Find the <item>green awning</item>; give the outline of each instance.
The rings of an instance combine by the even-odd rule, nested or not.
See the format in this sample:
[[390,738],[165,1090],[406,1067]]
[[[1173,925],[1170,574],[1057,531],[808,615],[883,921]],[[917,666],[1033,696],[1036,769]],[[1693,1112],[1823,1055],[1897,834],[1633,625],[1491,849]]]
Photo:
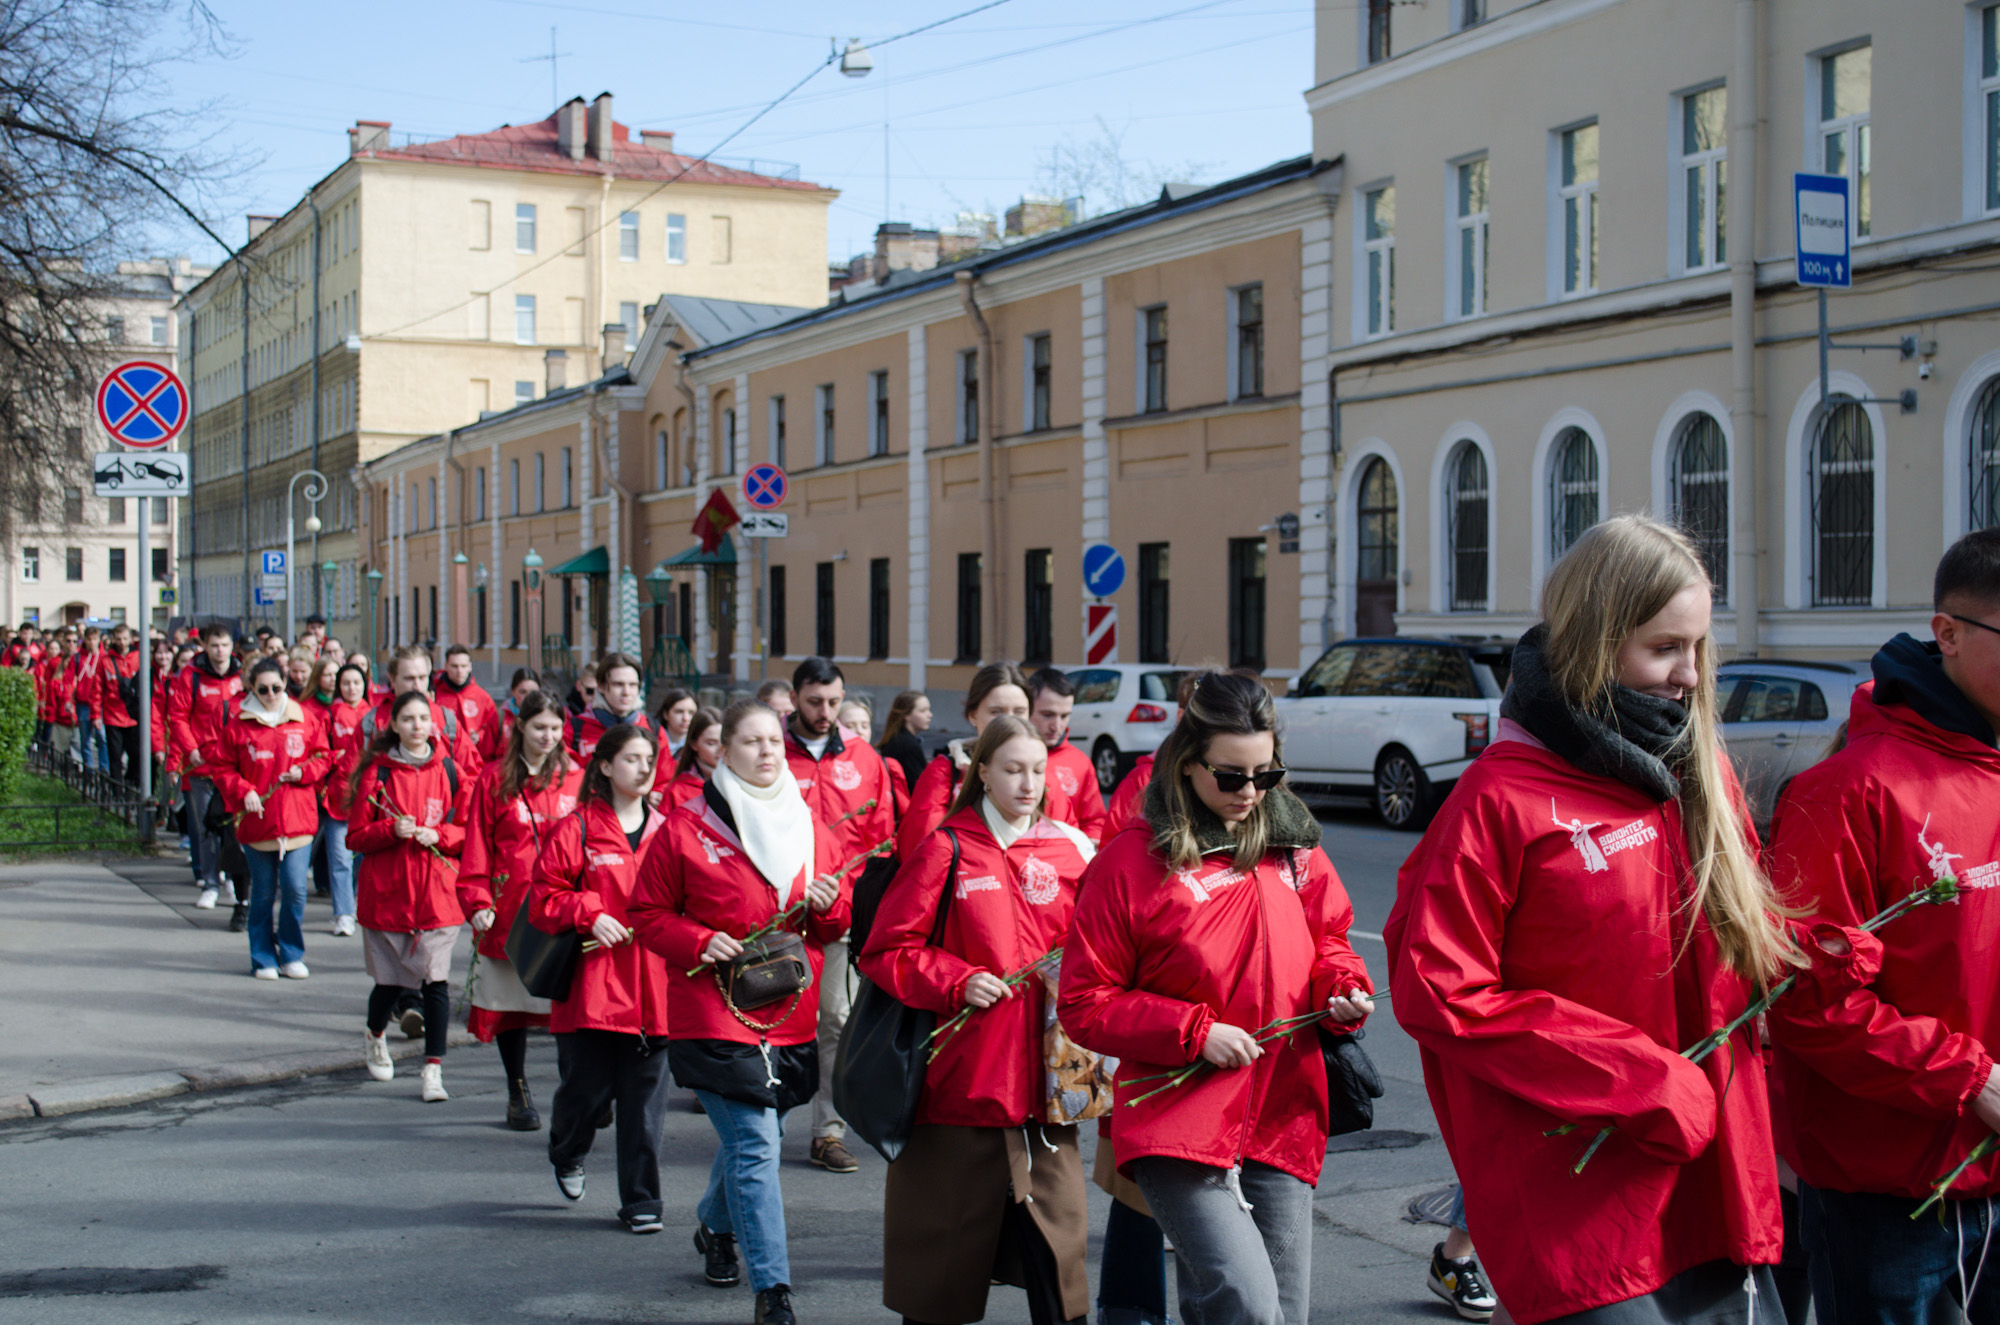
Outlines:
[[665,560],[664,564],[669,567],[736,565],[737,559],[736,550],[731,540],[725,535],[717,550],[711,553],[702,551],[698,543]]
[[548,571],[551,576],[608,576],[610,567],[608,551],[601,545]]

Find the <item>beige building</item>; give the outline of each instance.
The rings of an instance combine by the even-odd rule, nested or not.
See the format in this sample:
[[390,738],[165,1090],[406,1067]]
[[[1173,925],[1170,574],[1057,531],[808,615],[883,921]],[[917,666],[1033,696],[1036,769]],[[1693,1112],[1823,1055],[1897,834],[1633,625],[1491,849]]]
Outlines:
[[[350,155],[283,216],[251,218],[247,291],[232,261],[185,299],[195,412],[189,436],[197,480],[187,550],[190,609],[282,621],[283,606],[249,604],[253,553],[283,546],[288,506],[299,536],[292,568],[299,616],[319,607],[339,630],[354,630],[364,591],[357,528],[364,515],[357,466],[414,439],[544,397],[547,354],[559,352],[577,380],[601,375],[607,326],[618,325],[614,357],[637,341],[646,306],[666,292],[817,304],[825,290],[825,210],[834,192],[793,178],[734,169],[674,153],[672,133],[632,130],[614,120],[611,95],[572,100],[542,122],[428,142],[406,140],[385,123],[361,121],[350,132]],[[317,539],[304,536],[310,468],[329,478]]]
[[[98,498],[88,464],[94,453],[120,449],[93,419],[68,427],[78,459],[75,471],[63,485],[59,505],[38,521],[18,521],[13,546],[0,546],[0,620],[15,625],[27,620],[47,626],[94,621],[139,621],[142,597],[149,622],[164,629],[177,607],[177,499]],[[100,327],[106,369],[125,360],[144,359],[178,370],[179,326],[173,312],[177,299],[210,272],[182,257],[120,262],[117,270],[122,294],[105,306]],[[140,565],[138,538],[141,505],[148,505],[148,565]]]

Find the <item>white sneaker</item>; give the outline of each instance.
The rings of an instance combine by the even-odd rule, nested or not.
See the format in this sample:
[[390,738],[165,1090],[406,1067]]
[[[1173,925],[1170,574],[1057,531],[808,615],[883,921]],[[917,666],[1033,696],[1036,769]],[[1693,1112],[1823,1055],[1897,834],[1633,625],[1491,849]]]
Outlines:
[[204,887],[201,891],[194,905],[196,909],[212,910],[216,907],[219,895],[217,889]]
[[279,979],[279,972],[276,968],[268,967],[257,967],[253,969],[252,976],[257,979],[275,981]]
[[354,936],[357,932],[357,925],[355,917],[350,915],[342,915],[335,918],[331,931],[333,936],[343,937]]
[[278,969],[278,974],[285,978],[301,980],[308,978],[310,973],[306,964],[302,961],[295,961],[282,964]]
[[225,880],[220,883],[220,901],[224,904],[234,906],[239,903],[232,881]]
[[394,1078],[394,1064],[386,1045],[386,1038],[364,1030],[364,1037],[367,1069],[374,1080],[386,1082]]
[[433,1063],[425,1063],[421,1071],[421,1095],[423,1102],[444,1102],[450,1098],[441,1081],[441,1064]]

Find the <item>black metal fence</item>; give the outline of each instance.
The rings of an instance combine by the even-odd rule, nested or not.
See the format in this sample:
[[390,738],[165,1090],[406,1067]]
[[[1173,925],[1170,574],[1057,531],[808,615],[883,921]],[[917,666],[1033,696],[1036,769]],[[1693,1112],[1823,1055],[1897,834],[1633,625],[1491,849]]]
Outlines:
[[0,844],[9,850],[21,848],[112,848],[139,844],[151,835],[155,806],[140,797],[137,787],[95,768],[86,768],[65,754],[37,744],[29,753],[28,771],[68,787],[82,799],[77,803],[19,803],[0,806]]

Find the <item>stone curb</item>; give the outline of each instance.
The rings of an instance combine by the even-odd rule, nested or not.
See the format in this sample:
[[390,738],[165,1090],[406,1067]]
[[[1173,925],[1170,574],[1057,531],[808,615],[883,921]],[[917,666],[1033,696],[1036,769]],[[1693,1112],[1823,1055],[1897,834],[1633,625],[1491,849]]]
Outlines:
[[[0,1097],[0,1121],[39,1117],[47,1118],[130,1105],[192,1092],[205,1093],[327,1074],[366,1067],[363,1053],[349,1050],[324,1050],[275,1055],[248,1061],[81,1080],[32,1089],[22,1096]],[[390,1055],[398,1060],[422,1056],[423,1047],[421,1039],[393,1044]],[[461,1029],[453,1031],[448,1042],[453,1048],[478,1043],[470,1033]]]

